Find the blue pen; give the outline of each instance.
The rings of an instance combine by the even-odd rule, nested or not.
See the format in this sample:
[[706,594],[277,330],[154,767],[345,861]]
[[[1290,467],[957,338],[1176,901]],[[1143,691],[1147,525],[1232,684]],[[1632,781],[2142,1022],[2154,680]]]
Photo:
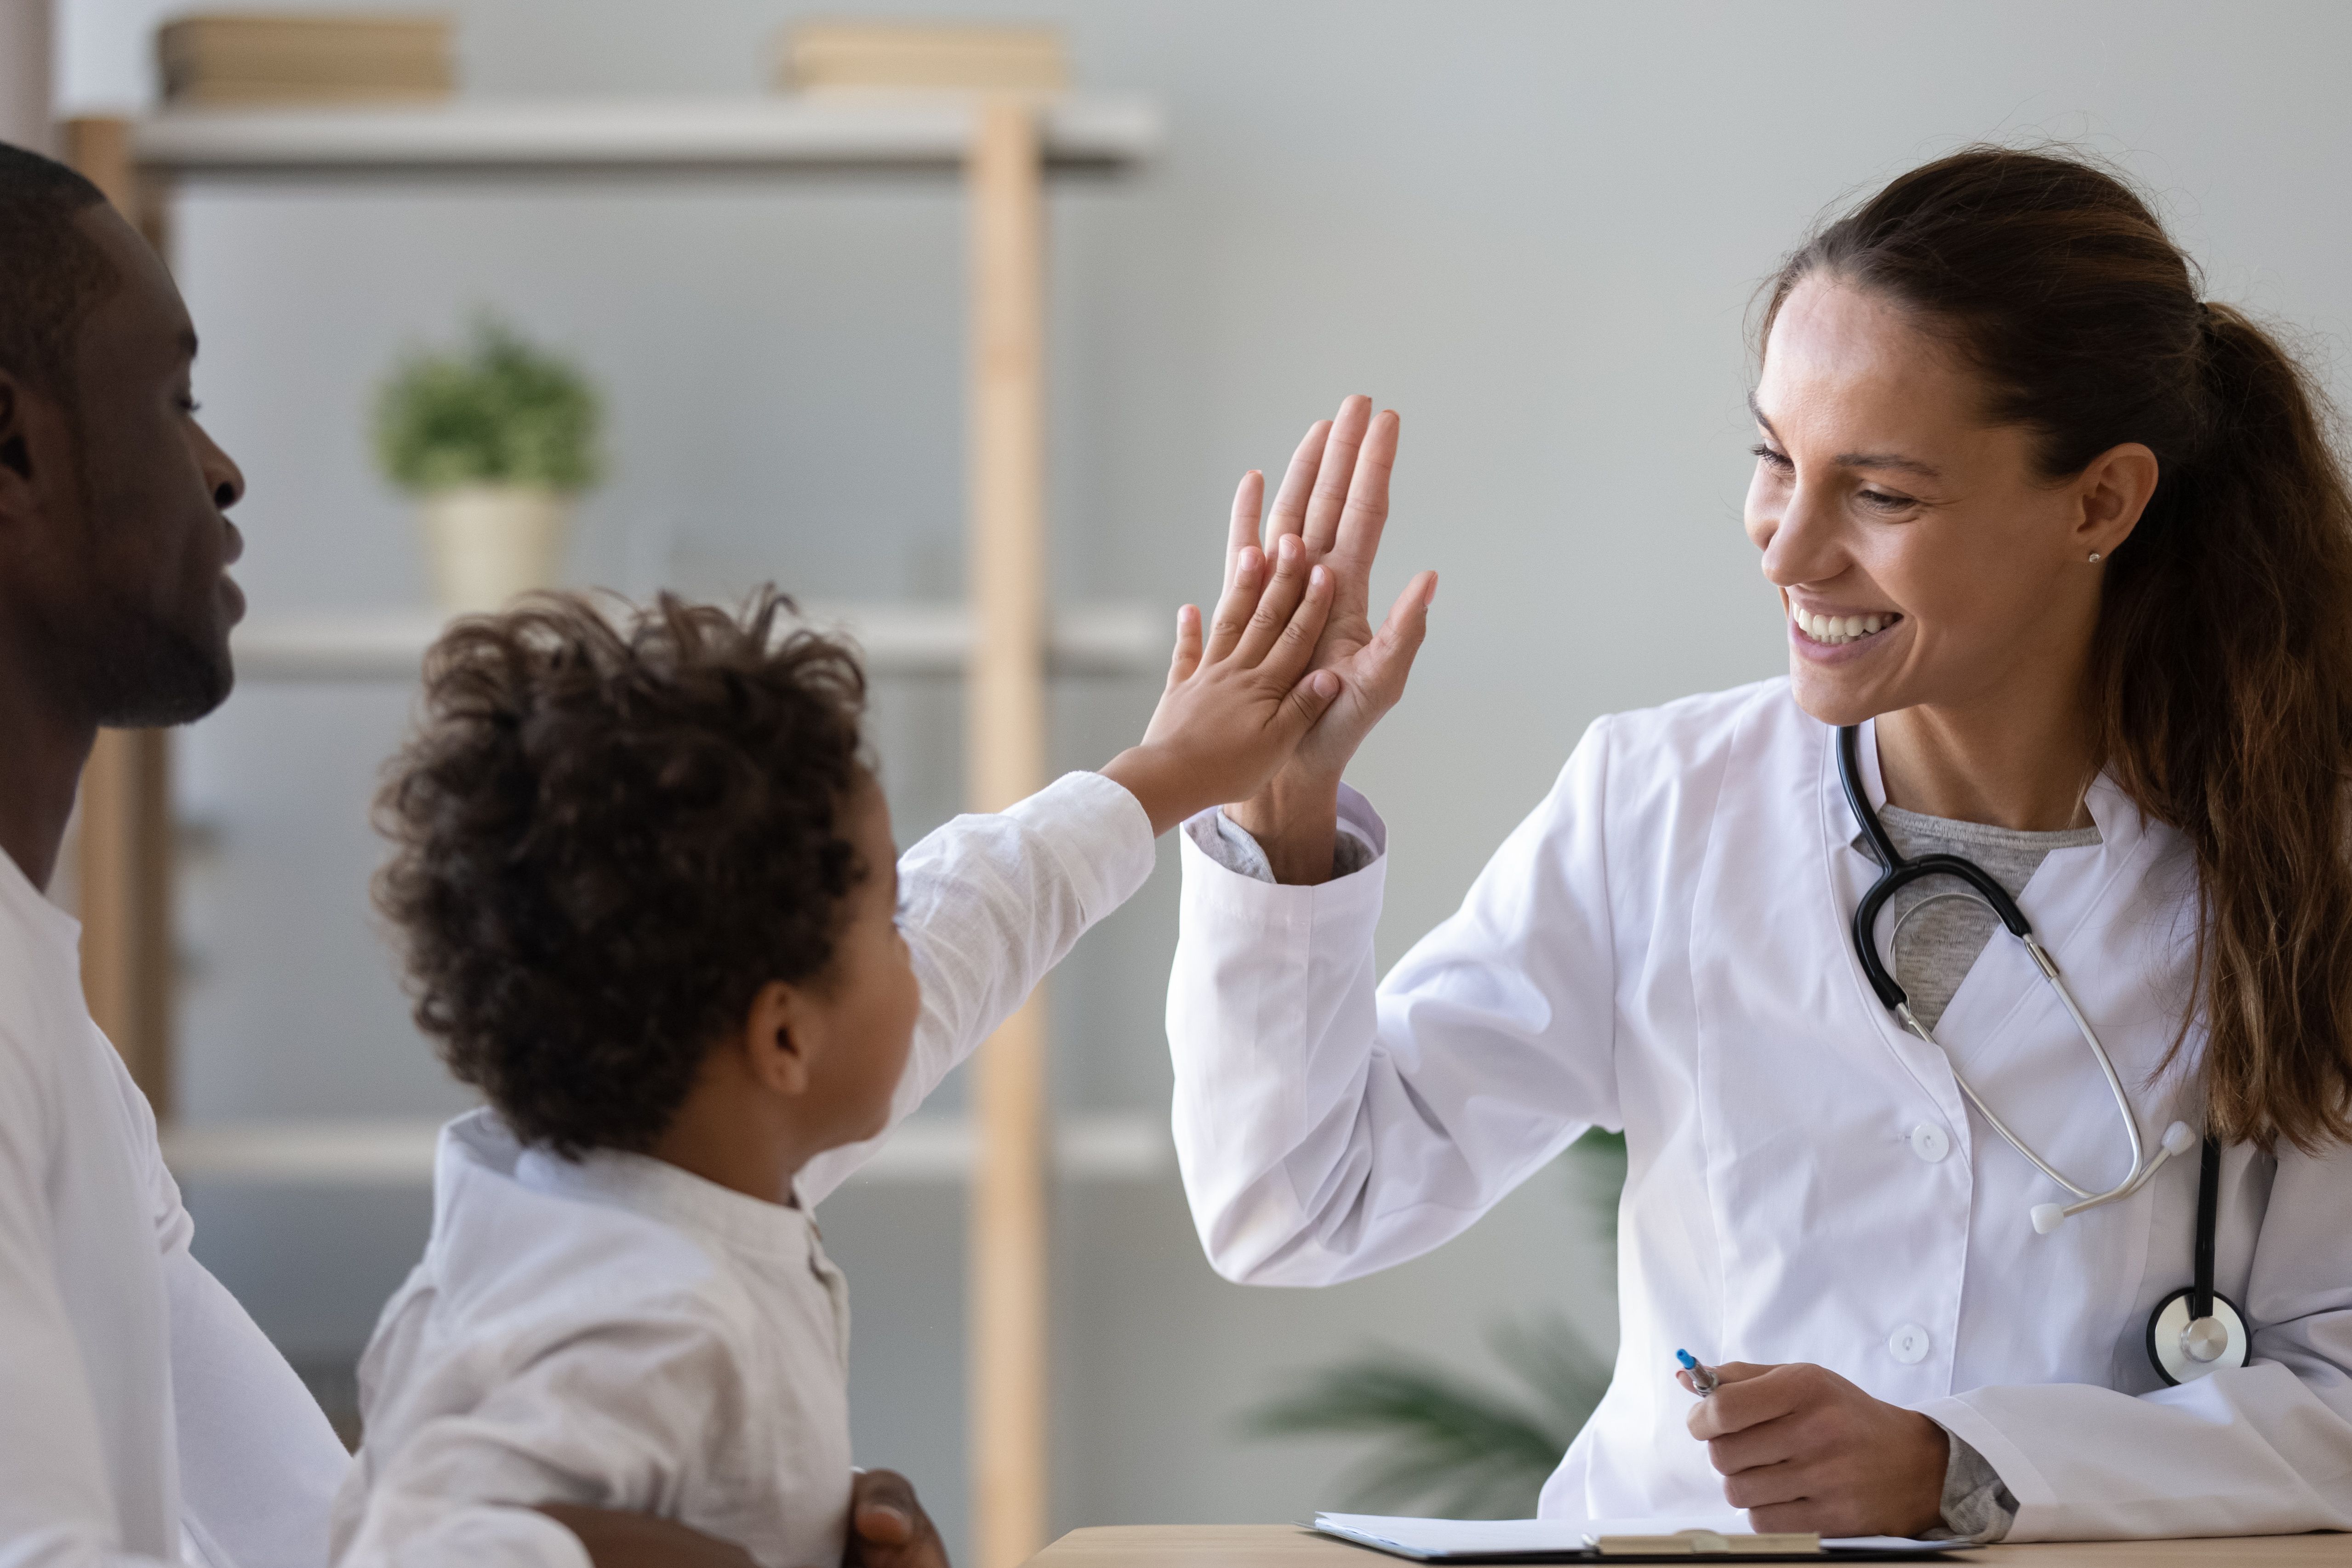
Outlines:
[[1675,1354],[1682,1368],[1689,1374],[1696,1392],[1703,1396],[1711,1395],[1717,1388],[1717,1378],[1713,1371],[1697,1361],[1686,1350],[1678,1349]]

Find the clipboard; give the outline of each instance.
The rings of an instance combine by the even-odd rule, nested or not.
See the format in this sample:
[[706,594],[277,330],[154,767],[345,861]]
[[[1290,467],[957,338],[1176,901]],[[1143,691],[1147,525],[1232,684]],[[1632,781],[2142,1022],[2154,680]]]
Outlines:
[[1387,1555],[1430,1565],[1648,1563],[1663,1563],[1942,1561],[1942,1553],[1968,1547],[1966,1542],[1928,1542],[1890,1537],[1841,1538],[1753,1534],[1738,1529],[1737,1521],[1611,1521],[1579,1523],[1547,1520],[1463,1521],[1320,1513],[1307,1530]]

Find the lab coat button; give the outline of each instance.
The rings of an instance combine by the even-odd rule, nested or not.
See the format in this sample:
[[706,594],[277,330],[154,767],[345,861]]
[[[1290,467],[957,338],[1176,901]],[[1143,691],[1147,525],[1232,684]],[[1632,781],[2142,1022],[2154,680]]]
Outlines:
[[1932,1164],[1941,1161],[1949,1151],[1949,1138],[1942,1128],[1931,1124],[1922,1123],[1912,1129],[1908,1138],[1912,1150],[1922,1162]]
[[1927,1331],[1916,1324],[1905,1324],[1891,1336],[1888,1343],[1890,1352],[1898,1362],[1906,1364],[1916,1364],[1925,1358],[1928,1352],[1930,1341]]

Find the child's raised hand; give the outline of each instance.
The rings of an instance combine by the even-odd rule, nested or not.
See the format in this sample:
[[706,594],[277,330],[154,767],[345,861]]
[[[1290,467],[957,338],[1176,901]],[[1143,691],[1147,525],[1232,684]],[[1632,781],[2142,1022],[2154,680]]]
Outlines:
[[[1319,563],[1311,567],[1297,536],[1278,538],[1270,574],[1265,553],[1252,545],[1238,553],[1228,586],[1204,634],[1199,611],[1188,604],[1179,612],[1178,638],[1168,682],[1141,742],[1115,758],[1101,771],[1133,793],[1150,816],[1155,835],[1208,807],[1249,798],[1266,785],[1343,688],[1339,677],[1328,670],[1307,673],[1335,596],[1332,574]],[[1263,492],[1263,476],[1254,472],[1244,477],[1234,505],[1255,517]]]

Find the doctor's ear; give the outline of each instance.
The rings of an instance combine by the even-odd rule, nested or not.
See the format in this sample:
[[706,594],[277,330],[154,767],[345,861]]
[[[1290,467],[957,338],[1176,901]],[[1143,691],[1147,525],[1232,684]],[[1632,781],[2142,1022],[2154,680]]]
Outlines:
[[747,1066],[757,1081],[774,1092],[796,1097],[807,1091],[811,1080],[810,1037],[818,1025],[811,997],[803,989],[782,981],[769,981],[754,996],[747,1011],[742,1040]]
[[2078,558],[2095,565],[2131,536],[2160,480],[2160,464],[2151,449],[2138,442],[2119,444],[2092,459],[2074,483],[2080,503],[2069,545]]

